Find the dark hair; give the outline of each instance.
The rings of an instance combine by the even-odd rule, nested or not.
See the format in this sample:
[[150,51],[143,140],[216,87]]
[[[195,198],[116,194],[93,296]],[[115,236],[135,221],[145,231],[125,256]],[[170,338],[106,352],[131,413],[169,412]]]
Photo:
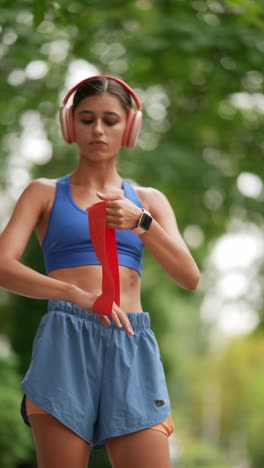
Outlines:
[[98,95],[105,93],[109,93],[117,97],[124,110],[128,113],[132,107],[132,100],[130,95],[128,91],[121,85],[115,81],[104,77],[99,77],[83,84],[75,93],[73,99],[73,111],[78,106],[81,100],[89,96]]

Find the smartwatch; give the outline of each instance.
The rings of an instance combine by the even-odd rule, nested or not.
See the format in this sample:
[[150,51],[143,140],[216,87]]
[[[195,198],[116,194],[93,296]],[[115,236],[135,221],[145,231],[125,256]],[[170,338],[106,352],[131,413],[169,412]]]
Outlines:
[[153,219],[150,213],[143,208],[142,207],[142,212],[138,221],[137,227],[131,230],[135,233],[138,234],[142,234],[146,232],[150,227]]

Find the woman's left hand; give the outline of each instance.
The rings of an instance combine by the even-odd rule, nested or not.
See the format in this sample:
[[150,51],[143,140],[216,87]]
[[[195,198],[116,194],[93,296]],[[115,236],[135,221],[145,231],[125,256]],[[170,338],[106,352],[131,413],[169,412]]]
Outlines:
[[108,228],[118,229],[131,230],[137,227],[138,221],[140,216],[142,212],[142,209],[136,205],[123,195],[119,193],[106,193],[96,192],[97,196],[102,200],[107,202],[106,213],[106,224]]

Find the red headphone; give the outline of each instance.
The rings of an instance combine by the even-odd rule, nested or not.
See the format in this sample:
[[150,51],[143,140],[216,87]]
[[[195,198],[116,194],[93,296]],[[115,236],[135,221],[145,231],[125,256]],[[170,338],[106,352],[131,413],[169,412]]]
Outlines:
[[110,79],[116,82],[122,86],[132,97],[137,107],[137,110],[131,109],[130,110],[127,118],[127,122],[122,141],[122,146],[132,148],[135,146],[140,130],[142,122],[142,109],[140,101],[133,89],[129,87],[126,83],[119,79],[111,76],[105,75],[96,75],[83,80],[76,85],[68,92],[63,101],[63,105],[60,110],[60,122],[62,134],[65,141],[70,144],[75,142],[75,137],[73,119],[73,106],[67,107],[66,105],[71,95],[79,88],[84,84],[95,79],[101,78],[105,78]]

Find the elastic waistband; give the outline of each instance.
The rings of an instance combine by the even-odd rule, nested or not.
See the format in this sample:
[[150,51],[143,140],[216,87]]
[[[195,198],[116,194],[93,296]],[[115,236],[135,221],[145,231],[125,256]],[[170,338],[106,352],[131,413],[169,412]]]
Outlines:
[[[77,317],[80,317],[84,319],[98,324],[105,328],[105,326],[101,324],[98,317],[95,313],[88,311],[82,309],[76,305],[70,302],[61,300],[48,300],[48,312],[58,311],[61,312],[65,312]],[[151,324],[149,312],[126,312],[133,329],[141,329],[150,328]],[[111,317],[109,317],[111,323],[110,327],[116,327],[115,323]]]

